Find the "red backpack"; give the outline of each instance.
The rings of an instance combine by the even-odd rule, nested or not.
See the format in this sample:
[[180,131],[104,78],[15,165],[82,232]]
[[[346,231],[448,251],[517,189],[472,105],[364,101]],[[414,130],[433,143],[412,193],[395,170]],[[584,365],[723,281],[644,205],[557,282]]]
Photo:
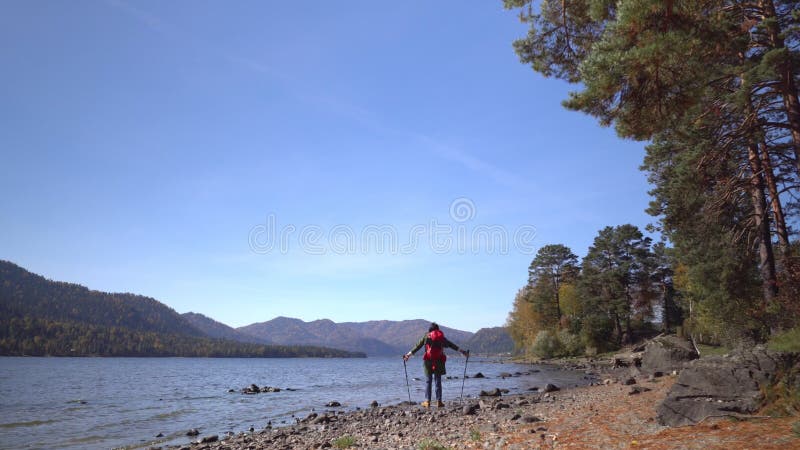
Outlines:
[[442,362],[446,361],[446,355],[444,354],[445,340],[444,333],[440,330],[435,330],[430,332],[426,341],[426,349],[423,360],[442,361]]

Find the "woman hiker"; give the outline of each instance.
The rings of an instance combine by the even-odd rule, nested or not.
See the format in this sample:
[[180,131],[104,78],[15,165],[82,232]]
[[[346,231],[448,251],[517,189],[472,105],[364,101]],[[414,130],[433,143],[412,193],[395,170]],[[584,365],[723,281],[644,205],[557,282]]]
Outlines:
[[469,354],[468,350],[460,350],[458,346],[447,339],[434,321],[430,326],[427,334],[420,339],[413,349],[403,356],[405,362],[424,345],[426,347],[423,359],[423,365],[426,377],[426,400],[421,405],[426,408],[430,406],[431,396],[432,381],[435,380],[437,407],[443,407],[442,396],[442,375],[446,374],[445,364],[446,358],[444,352],[445,346],[460,352],[465,356]]

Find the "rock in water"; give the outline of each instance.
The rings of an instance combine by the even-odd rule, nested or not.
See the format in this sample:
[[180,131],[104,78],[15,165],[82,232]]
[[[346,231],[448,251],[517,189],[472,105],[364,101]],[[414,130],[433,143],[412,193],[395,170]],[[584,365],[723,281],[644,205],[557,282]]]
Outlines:
[[331,401],[324,406],[329,407],[340,407],[341,405],[341,403],[336,401]]
[[546,393],[557,391],[561,390],[560,389],[560,388],[552,384],[549,383],[545,385],[542,391]]
[[496,388],[494,389],[489,391],[485,391],[481,390],[479,395],[483,397],[497,397],[501,396],[501,392],[500,389]]
[[195,428],[194,429],[190,429],[186,434],[188,436],[196,436],[200,434],[199,430]]
[[483,374],[480,372],[476,373],[473,377],[474,378],[485,378],[484,374]]
[[668,335],[656,338],[649,342],[646,346],[643,354],[641,366],[642,371],[647,373],[662,372],[669,372],[683,368],[688,362],[698,358],[699,356],[690,341],[673,335]]

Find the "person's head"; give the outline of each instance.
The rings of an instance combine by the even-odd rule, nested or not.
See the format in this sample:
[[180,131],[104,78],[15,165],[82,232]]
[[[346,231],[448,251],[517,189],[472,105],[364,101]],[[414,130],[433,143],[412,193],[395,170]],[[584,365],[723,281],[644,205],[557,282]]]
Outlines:
[[429,332],[431,332],[435,330],[439,330],[439,326],[437,323],[433,322],[429,327]]

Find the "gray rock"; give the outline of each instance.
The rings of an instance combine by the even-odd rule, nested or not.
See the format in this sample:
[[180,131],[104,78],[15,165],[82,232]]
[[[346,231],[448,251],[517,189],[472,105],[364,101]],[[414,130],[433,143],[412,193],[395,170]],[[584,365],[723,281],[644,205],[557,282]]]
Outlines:
[[558,391],[561,389],[553,384],[547,383],[542,390],[543,392],[547,393],[551,392]]
[[688,362],[698,358],[699,356],[690,341],[673,335],[656,337],[646,345],[642,358],[641,368],[645,373],[664,372],[668,372],[682,369]]
[[483,374],[480,372],[479,372],[474,375],[473,374],[473,378],[485,378],[484,374]]
[[467,415],[472,415],[476,414],[476,413],[479,408],[479,406],[475,404],[467,404],[469,405],[464,405],[462,409],[462,414]]
[[529,415],[526,415],[520,418],[520,422],[527,423],[529,424],[541,421],[541,419],[537,417]]
[[341,405],[341,403],[336,401],[333,401],[329,402],[324,406],[329,407],[340,407]]
[[190,429],[186,434],[186,436],[196,436],[200,434],[199,430],[195,428],[194,429]]
[[212,436],[203,437],[200,441],[200,443],[208,443],[217,442],[219,439],[218,435],[210,435]]
[[793,354],[781,354],[768,351],[761,346],[754,349],[740,351],[728,357],[714,356],[706,357],[692,361],[680,374],[664,400],[657,408],[658,421],[663,425],[676,426],[694,424],[710,416],[719,416],[735,414],[750,414],[760,409],[763,405],[763,390],[775,381],[778,375],[785,372],[795,364],[800,364],[800,356]]
[[635,395],[639,394],[643,392],[651,391],[651,389],[643,386],[632,386],[628,394],[631,395]]

